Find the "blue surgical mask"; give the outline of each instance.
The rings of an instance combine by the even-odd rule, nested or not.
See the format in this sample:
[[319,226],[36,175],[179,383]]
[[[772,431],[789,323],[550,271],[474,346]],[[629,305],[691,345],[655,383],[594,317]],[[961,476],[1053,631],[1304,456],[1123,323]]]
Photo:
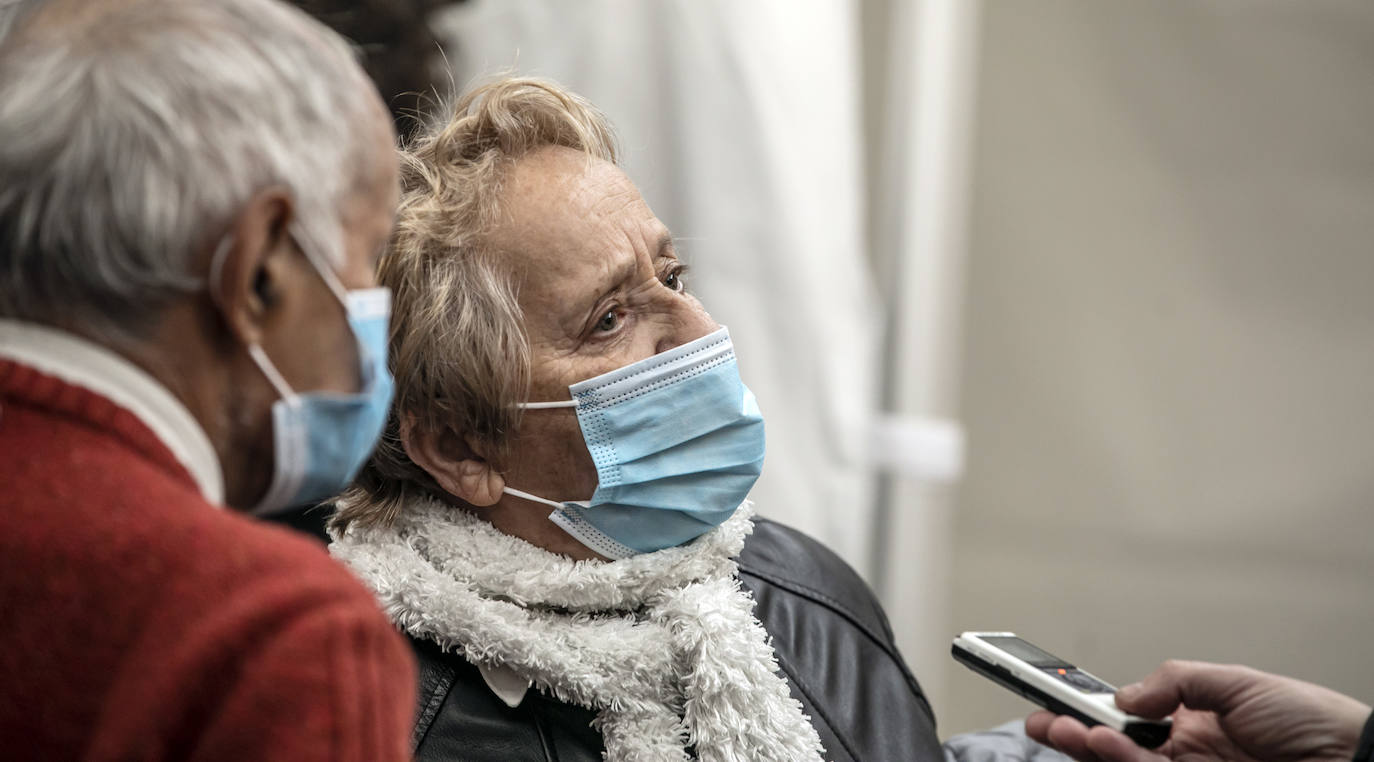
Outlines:
[[728,329],[722,328],[708,336],[569,387],[571,401],[524,403],[525,408],[573,407],[598,473],[598,485],[590,500],[558,502],[507,487],[505,493],[553,506],[550,519],[586,546],[613,560],[681,545],[723,523],[744,500],[761,472],[765,448],[764,422],[753,395],[741,381]]
[[[248,345],[248,354],[280,395],[271,408],[274,444],[273,474],[267,491],[251,512],[264,515],[333,496],[350,484],[373,451],[386,421],[393,392],[393,380],[386,364],[391,291],[385,287],[347,291],[327,263],[300,242],[301,236],[294,235],[301,250],[346,310],[348,323],[357,341],[361,383],[358,393],[311,392],[295,393],[258,344]],[[218,275],[218,262],[211,272]]]

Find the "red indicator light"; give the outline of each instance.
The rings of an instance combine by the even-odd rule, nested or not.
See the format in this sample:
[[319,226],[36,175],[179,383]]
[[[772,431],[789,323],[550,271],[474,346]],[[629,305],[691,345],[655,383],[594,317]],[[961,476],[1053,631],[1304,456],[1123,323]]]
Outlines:
[[1059,675],[1066,675],[1067,673],[1065,669],[1061,668],[1057,670]]

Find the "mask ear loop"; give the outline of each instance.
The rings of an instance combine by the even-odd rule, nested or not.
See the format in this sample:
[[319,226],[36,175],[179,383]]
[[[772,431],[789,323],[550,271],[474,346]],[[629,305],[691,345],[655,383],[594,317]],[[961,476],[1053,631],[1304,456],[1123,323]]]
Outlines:
[[[516,403],[515,407],[522,409],[542,409],[575,408],[579,407],[579,399],[573,399],[560,401],[530,402]],[[502,489],[503,493],[549,506],[557,510],[564,509],[564,504],[507,486]]]
[[535,502],[541,503],[556,509],[562,509],[564,505],[558,502],[541,497],[510,487],[503,487],[503,492],[510,495]]
[[281,399],[291,401],[296,395],[259,345],[255,343],[246,346],[248,354],[278,393]]
[[[259,345],[255,343],[246,346],[247,353],[283,400],[291,400],[296,395]],[[226,235],[217,246],[213,254],[207,279],[212,299],[217,305],[222,307],[218,294],[225,258],[233,242],[232,236]]]
[[360,390],[364,392],[375,383],[368,353],[352,322],[365,311],[371,316],[381,311],[379,305],[383,305],[388,316],[390,311],[390,292],[386,291],[386,299],[384,303],[373,294],[385,289],[367,289],[354,292],[346,288],[332,267],[313,247],[305,245],[306,237],[299,222],[292,222],[288,229],[289,234],[297,247],[343,307],[346,318],[358,344],[361,383]]
[[323,260],[313,248],[302,243],[305,237],[297,223],[292,223],[290,230],[292,238],[298,247],[342,305],[346,308],[349,304],[348,291],[327,261]]
[[572,399],[562,401],[532,402],[517,403],[515,407],[523,409],[544,409],[567,408],[575,408],[580,407],[580,403],[578,399]]

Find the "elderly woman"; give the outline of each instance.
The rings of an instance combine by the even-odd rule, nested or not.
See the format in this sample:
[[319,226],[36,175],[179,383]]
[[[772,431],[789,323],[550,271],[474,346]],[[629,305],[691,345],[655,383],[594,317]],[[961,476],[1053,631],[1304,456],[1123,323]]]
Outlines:
[[372,587],[395,622],[411,637],[422,667],[416,756],[421,760],[524,759],[594,760],[941,759],[930,708],[898,653],[880,605],[853,571],[816,541],[756,516],[746,497],[763,464],[763,420],[751,393],[740,381],[730,338],[689,292],[673,239],[617,164],[611,129],[584,100],[546,81],[507,79],[479,88],[458,102],[450,120],[419,136],[403,154],[403,198],[393,244],[381,267],[380,281],[393,290],[392,359],[397,392],[384,441],[335,516],[333,552]]

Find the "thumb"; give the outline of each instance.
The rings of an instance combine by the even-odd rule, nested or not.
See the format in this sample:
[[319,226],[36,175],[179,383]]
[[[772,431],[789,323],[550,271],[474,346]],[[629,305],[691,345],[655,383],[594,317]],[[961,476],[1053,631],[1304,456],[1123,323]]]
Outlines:
[[1252,687],[1261,673],[1246,667],[1177,660],[1170,660],[1163,664],[1141,682],[1123,687],[1116,693],[1116,703],[1122,710],[1147,718],[1161,718],[1170,714],[1182,704],[1191,709],[1223,713],[1231,709],[1246,689]]

